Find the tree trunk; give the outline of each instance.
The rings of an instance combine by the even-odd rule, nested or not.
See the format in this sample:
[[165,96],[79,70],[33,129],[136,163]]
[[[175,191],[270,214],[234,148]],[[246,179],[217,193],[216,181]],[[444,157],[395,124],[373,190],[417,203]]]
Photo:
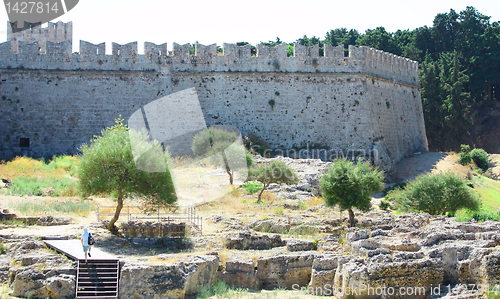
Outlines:
[[119,218],[119,216],[123,206],[123,191],[119,189],[118,194],[117,201],[117,205],[114,216],[113,217],[110,221],[108,225],[108,230],[109,230],[116,233],[117,229],[114,224],[116,223]]
[[263,188],[260,192],[258,196],[258,200],[257,202],[259,205],[262,201],[261,202],[261,197],[264,191],[269,185],[264,184],[263,187]]
[[355,217],[354,213],[351,208],[348,209],[349,215],[349,225],[350,227],[354,227],[356,226],[355,221]]
[[233,174],[229,166],[229,164],[227,160],[227,158],[224,152],[222,152],[223,161],[225,168],[226,171],[229,176],[230,184],[233,185]]

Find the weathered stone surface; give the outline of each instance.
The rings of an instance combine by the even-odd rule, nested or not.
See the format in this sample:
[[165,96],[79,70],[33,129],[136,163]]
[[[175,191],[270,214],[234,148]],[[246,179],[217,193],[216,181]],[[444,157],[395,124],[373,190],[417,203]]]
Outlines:
[[61,274],[61,275],[48,278],[45,282],[45,286],[50,298],[54,299],[67,298],[74,298],[75,293],[76,277],[75,275],[71,275]]
[[259,280],[262,288],[275,288],[279,287],[292,288],[293,284],[298,284],[300,286],[307,286],[311,278],[312,266],[316,254],[301,254],[299,255],[282,255],[274,257],[259,258],[257,262],[257,277]]
[[32,267],[22,269],[18,272],[15,271],[10,274],[14,277],[11,286],[13,296],[37,299],[44,299],[48,297],[56,299],[63,298],[73,298],[75,291],[76,269],[49,269],[39,270]]
[[306,251],[315,250],[315,247],[312,241],[299,240],[295,239],[291,239],[286,241],[286,244],[287,250],[292,252],[295,251]]
[[174,237],[183,237],[186,232],[186,224],[181,222],[177,223],[174,223],[170,221],[150,221],[133,220],[122,223],[122,224],[119,230],[120,233],[128,237],[147,237],[151,238]]
[[217,276],[217,272],[219,260],[218,256],[209,255],[207,256],[198,256],[190,257],[179,263],[170,265],[132,264],[126,264],[122,267],[120,281],[120,298],[141,298],[145,299],[174,298],[183,298],[187,295],[197,293],[203,286],[210,286],[214,283]]
[[259,283],[257,278],[257,274],[255,270],[255,266],[253,260],[249,258],[233,257],[225,262],[225,270],[223,271],[221,276],[223,281],[232,286],[238,288],[259,289]]
[[480,267],[482,273],[481,277],[481,281],[482,285],[486,285],[494,287],[496,286],[500,286],[500,252],[496,251],[485,257],[482,262],[481,269]]
[[228,249],[236,249],[240,250],[257,249],[261,250],[284,246],[287,244],[281,240],[281,235],[265,235],[253,234],[249,231],[243,231],[245,232],[233,233],[229,234],[225,236],[224,247]]
[[[333,286],[336,272],[339,266],[343,264],[348,262],[351,258],[351,256],[320,256],[315,258],[312,267],[312,273],[311,280],[308,286],[314,290],[323,289],[328,288],[325,286]],[[318,292],[314,293],[318,295]]]
[[[377,297],[374,293],[370,294],[367,286],[374,289],[388,287],[392,287],[396,289],[409,288],[415,289],[422,292],[420,296],[414,296],[414,298],[425,298],[427,293],[429,295],[431,286],[436,286],[443,282],[443,270],[442,261],[435,259],[425,259],[411,260],[403,262],[392,262],[389,255],[373,257],[366,265],[362,260],[351,261],[340,266],[335,275],[335,288],[339,290],[351,290],[357,294],[355,298],[373,298]],[[339,298],[348,298],[349,294],[345,293]]]
[[360,240],[367,239],[369,238],[369,234],[367,230],[357,230],[359,231],[351,232],[346,234],[346,246],[350,246],[351,243]]
[[273,233],[277,233],[281,234],[288,233],[288,232],[290,228],[290,224],[282,222],[277,222],[273,220],[265,220],[261,221],[255,221],[250,224],[250,226],[253,230],[261,232]]
[[9,270],[13,265],[13,264],[10,259],[10,258],[5,255],[0,255],[0,283],[4,283],[7,281],[8,277]]

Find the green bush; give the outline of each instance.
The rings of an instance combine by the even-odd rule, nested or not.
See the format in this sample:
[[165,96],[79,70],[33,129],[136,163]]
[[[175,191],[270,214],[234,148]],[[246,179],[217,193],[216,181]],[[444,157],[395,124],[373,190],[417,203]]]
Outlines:
[[482,149],[473,149],[470,153],[471,160],[472,159],[475,163],[476,165],[484,171],[486,171],[488,169],[489,165],[489,161],[487,152]]
[[74,156],[69,156],[66,155],[62,156],[54,156],[50,162],[46,167],[53,170],[58,169],[63,169],[68,172],[71,176],[72,175],[76,174],[78,165],[78,158]]
[[461,165],[466,165],[472,162],[473,161],[478,167],[482,169],[483,172],[487,170],[489,167],[489,161],[487,152],[482,149],[478,148],[471,150],[469,145],[462,144],[461,147],[461,152],[459,153],[460,159],[459,157],[458,163],[463,164]]
[[425,212],[434,215],[444,215],[449,212],[454,212],[462,208],[467,208],[471,210],[479,210],[480,202],[478,195],[471,190],[467,185],[465,180],[452,173],[444,174],[429,174],[420,176],[407,184],[404,190],[393,191],[393,194],[397,209],[404,212],[419,211]]
[[466,165],[472,162],[472,160],[470,154],[470,146],[465,144],[462,144],[461,147],[461,151],[459,154],[459,158],[458,163],[463,164],[461,165]]
[[379,204],[380,209],[385,210],[389,209],[391,208],[391,204],[388,201],[382,200]]
[[404,189],[407,183],[405,182],[399,182],[389,187],[385,187],[383,192],[385,197],[390,191],[392,191],[398,189]]
[[263,189],[263,184],[255,180],[252,181],[249,181],[245,182],[242,186],[242,188],[249,192],[251,194],[253,194]]
[[244,136],[243,138],[243,142],[245,146],[250,152],[259,154],[262,156],[268,156],[268,153],[269,147],[267,143],[263,138],[258,135],[254,133],[250,133],[250,134]]
[[364,162],[360,159],[355,165],[353,162],[341,159],[333,162],[330,168],[324,176],[319,181],[322,194],[327,206],[332,206],[339,205],[342,210],[348,210],[349,214],[349,222],[351,227],[355,225],[354,213],[351,208],[357,208],[363,211],[367,211],[371,209],[371,194],[383,190],[383,182],[384,178],[383,173],[376,168],[372,168],[369,162]]

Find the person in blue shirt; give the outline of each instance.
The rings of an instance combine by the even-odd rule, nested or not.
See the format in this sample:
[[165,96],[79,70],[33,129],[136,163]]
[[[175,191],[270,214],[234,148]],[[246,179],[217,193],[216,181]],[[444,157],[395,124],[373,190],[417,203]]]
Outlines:
[[91,245],[88,244],[89,235],[88,228],[86,227],[84,228],[84,232],[81,236],[81,240],[83,249],[85,256],[85,263],[87,263],[87,250],[88,252],[88,256],[91,257],[90,251],[91,249]]

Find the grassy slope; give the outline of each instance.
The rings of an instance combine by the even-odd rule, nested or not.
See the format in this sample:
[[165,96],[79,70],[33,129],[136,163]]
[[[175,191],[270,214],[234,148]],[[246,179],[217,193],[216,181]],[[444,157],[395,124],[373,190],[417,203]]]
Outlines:
[[482,210],[493,211],[491,210],[498,211],[500,208],[500,182],[490,179],[486,177],[482,176],[474,179],[476,192],[479,194],[483,203]]

